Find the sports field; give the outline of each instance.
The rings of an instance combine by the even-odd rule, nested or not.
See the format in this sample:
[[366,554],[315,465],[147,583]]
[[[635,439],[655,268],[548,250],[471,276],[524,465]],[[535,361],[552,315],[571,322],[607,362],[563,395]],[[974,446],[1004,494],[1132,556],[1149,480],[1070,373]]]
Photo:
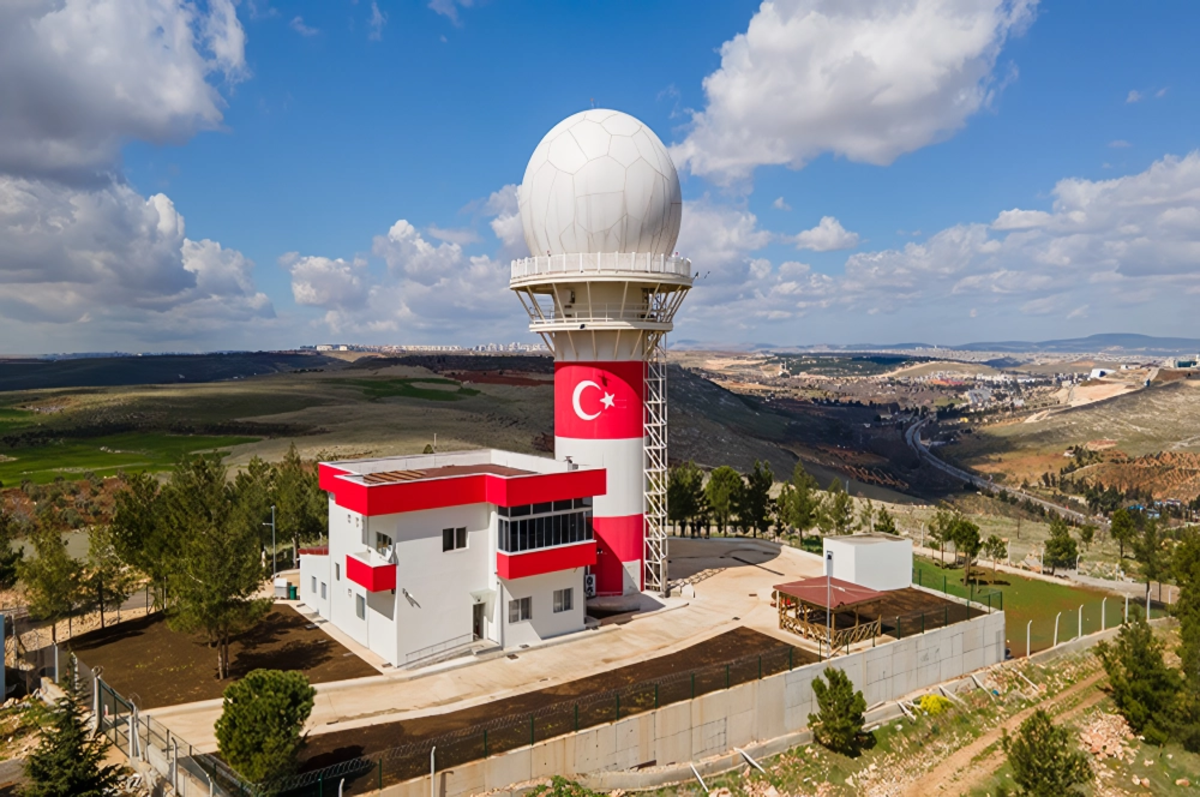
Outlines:
[[[992,570],[988,564],[976,565],[974,572],[983,583],[972,588],[963,584],[963,568],[941,568],[936,561],[914,556],[913,583],[960,597],[969,597],[986,605],[988,593],[999,593],[1006,616],[1007,634],[1013,656],[1024,655],[1027,626],[1031,650],[1035,652],[1050,647],[1054,641],[1055,618],[1061,613],[1058,622],[1058,638],[1060,642],[1075,638],[1079,633],[1079,608],[1083,606],[1082,633],[1088,634],[1101,630],[1101,606],[1105,611],[1105,627],[1110,628],[1122,622],[1125,605],[1124,598],[1101,590],[1001,573],[997,574],[995,582],[991,584]],[[1137,602],[1130,600],[1130,614],[1139,610]],[[997,605],[997,598],[991,597],[992,605]]]

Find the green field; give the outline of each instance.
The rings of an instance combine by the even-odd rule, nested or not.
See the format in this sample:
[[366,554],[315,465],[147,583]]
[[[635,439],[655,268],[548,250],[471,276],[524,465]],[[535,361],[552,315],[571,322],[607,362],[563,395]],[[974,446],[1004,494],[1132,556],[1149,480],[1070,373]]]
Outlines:
[[257,438],[229,436],[176,435],[154,432],[120,434],[77,440],[65,440],[47,445],[6,449],[0,460],[0,484],[14,486],[27,479],[37,483],[52,482],[58,475],[67,478],[82,478],[88,471],[101,476],[112,475],[119,470],[130,472],[167,470],[182,455],[198,451],[223,450],[237,445],[255,442]]
[[[988,584],[992,577],[991,568],[986,563],[975,567],[975,573],[982,576],[983,585],[972,588],[963,585],[963,568],[942,568],[934,561],[914,556],[914,584],[941,591],[960,597],[972,597],[987,606],[986,594],[999,592],[1006,615],[1007,636],[1012,655],[1024,655],[1027,624],[1033,621],[1029,631],[1031,651],[1035,652],[1053,645],[1055,618],[1060,612],[1058,638],[1061,643],[1079,636],[1079,607],[1083,606],[1083,633],[1088,634],[1101,630],[1101,606],[1105,609],[1105,628],[1111,628],[1120,623],[1124,613],[1124,598],[1104,591],[1028,578],[1006,573],[997,573],[995,584]],[[1140,610],[1138,601],[1130,600],[1130,613]]]
[[[365,398],[372,401],[391,397],[413,398],[438,401],[456,401],[467,397],[479,395],[480,391],[463,387],[457,381],[441,378],[392,378],[388,379],[361,379],[339,380],[346,384],[352,385],[361,389]],[[443,386],[457,388],[456,390],[443,389]],[[421,387],[421,385],[435,385],[439,387]]]
[[0,407],[0,434],[32,425],[36,414],[32,412],[8,407]]

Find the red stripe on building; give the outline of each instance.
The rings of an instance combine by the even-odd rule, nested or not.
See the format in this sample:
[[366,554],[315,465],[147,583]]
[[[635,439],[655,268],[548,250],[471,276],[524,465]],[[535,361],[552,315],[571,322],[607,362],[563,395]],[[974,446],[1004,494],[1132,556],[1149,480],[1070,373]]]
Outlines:
[[[623,594],[625,574],[624,563],[642,559],[644,555],[644,514],[619,517],[593,517],[593,527],[599,551],[593,572],[597,577],[597,593],[601,595]],[[643,588],[644,574],[639,570],[636,587],[639,591]]]
[[374,516],[488,502],[505,507],[602,495],[606,492],[606,472],[602,469],[585,469],[561,473],[503,477],[491,474],[480,474],[415,481],[369,485],[338,477],[347,472],[325,464],[320,464],[320,486],[333,494],[337,505],[366,516]]
[[397,584],[397,564],[387,564],[373,567],[351,555],[346,556],[346,575],[349,580],[372,592],[376,592],[395,589]]
[[644,434],[643,401],[644,363],[640,360],[604,362],[555,362],[555,432],[557,436],[579,439],[616,439],[641,438]]
[[597,562],[596,544],[591,540],[583,543],[515,554],[497,552],[497,574],[504,579],[515,579],[593,565]]

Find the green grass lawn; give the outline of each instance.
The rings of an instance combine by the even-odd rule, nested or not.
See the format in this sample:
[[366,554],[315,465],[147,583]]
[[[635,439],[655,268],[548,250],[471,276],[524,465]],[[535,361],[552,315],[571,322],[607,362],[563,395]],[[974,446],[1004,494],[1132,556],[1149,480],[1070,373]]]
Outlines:
[[0,435],[10,431],[33,425],[34,421],[35,413],[30,411],[7,407],[0,407]]
[[[1031,651],[1035,652],[1053,645],[1055,617],[1060,613],[1058,638],[1060,642],[1075,638],[1079,633],[1079,607],[1083,605],[1082,632],[1088,634],[1101,630],[1101,606],[1105,609],[1105,627],[1110,628],[1121,623],[1125,604],[1123,598],[1100,590],[1033,579],[1006,573],[998,573],[993,585],[991,568],[986,564],[975,566],[974,571],[983,583],[972,588],[963,585],[963,568],[942,568],[934,561],[914,556],[914,584],[962,597],[972,597],[986,605],[986,599],[979,596],[999,591],[1006,615],[1007,635],[1013,655],[1024,655],[1027,623],[1033,622],[1029,630]],[[1130,600],[1130,613],[1138,610],[1137,601]]]
[[[393,397],[414,398],[438,401],[455,401],[468,397],[478,395],[480,391],[464,387],[457,381],[441,378],[391,378],[387,379],[361,379],[339,380],[359,388],[367,399],[372,401]],[[448,390],[441,386],[458,388],[455,390]],[[421,387],[421,385],[435,385],[439,387]]]
[[85,473],[92,472],[102,476],[115,474],[119,470],[133,472],[166,470],[184,454],[198,451],[227,449],[236,445],[255,442],[257,438],[229,436],[189,436],[150,432],[121,434],[78,440],[67,440],[51,445],[0,450],[0,482],[7,486],[13,486],[28,478],[36,483],[52,482],[55,477],[82,478]]

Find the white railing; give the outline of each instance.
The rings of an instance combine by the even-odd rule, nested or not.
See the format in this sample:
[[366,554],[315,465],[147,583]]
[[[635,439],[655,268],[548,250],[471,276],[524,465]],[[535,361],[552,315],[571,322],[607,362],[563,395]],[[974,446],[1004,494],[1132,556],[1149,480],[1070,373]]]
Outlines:
[[425,662],[429,659],[444,653],[464,647],[472,643],[475,638],[473,634],[468,633],[437,643],[430,645],[407,654],[405,658],[405,668]]
[[691,279],[691,264],[688,258],[647,253],[578,253],[568,254],[535,256],[511,261],[511,280],[515,281],[543,275],[600,273],[607,272],[626,272],[640,274],[653,274]]
[[541,303],[537,309],[541,311],[530,319],[533,326],[543,324],[620,322],[631,323],[670,323],[672,319],[666,308],[655,308],[642,304],[637,306],[629,304],[615,303],[579,303],[578,305],[561,308]]

